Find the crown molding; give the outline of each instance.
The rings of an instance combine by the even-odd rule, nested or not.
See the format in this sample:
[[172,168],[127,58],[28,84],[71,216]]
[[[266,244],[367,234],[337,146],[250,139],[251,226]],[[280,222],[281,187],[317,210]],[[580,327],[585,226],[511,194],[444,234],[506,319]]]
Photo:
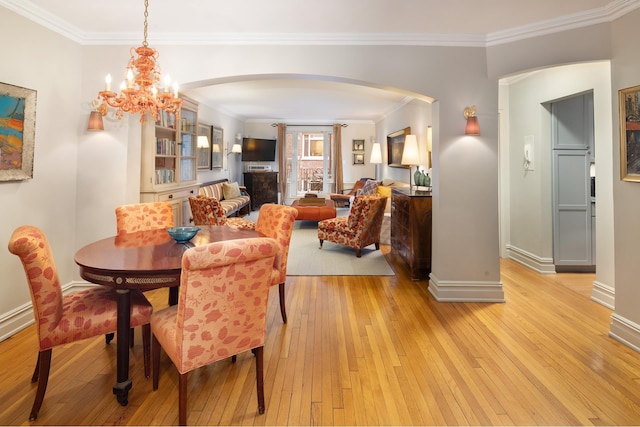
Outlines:
[[601,8],[598,8],[575,14],[563,16],[547,20],[502,31],[491,33],[487,35],[486,46],[492,46],[555,33],[589,26],[612,21],[640,7],[640,0],[616,0]]
[[[239,33],[157,33],[149,38],[150,43],[156,45],[321,45],[440,46],[448,47],[487,47],[612,21],[640,7],[640,0],[614,0],[606,6],[575,14],[563,16],[527,25],[487,34],[442,34],[420,33]],[[26,0],[0,0],[0,5],[38,24],[82,45],[134,45],[140,43],[140,33],[107,33],[85,32]]]

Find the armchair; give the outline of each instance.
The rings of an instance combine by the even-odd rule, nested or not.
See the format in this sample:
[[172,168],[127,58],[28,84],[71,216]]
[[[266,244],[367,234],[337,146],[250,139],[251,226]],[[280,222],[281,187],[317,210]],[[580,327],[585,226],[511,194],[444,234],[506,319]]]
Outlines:
[[329,195],[331,200],[333,200],[336,204],[336,205],[340,204],[342,206],[349,206],[350,204],[351,197],[356,196],[358,192],[358,190],[362,189],[367,181],[373,178],[362,178],[356,182],[350,192],[345,194],[335,193],[330,193]]
[[174,226],[174,220],[172,207],[170,203],[166,202],[151,202],[147,203],[142,203],[118,206],[115,211],[117,224],[117,234],[131,233],[139,231],[144,231],[158,229],[162,229]]
[[387,199],[378,195],[372,195],[370,196],[356,196],[350,213],[348,217],[341,217],[323,220],[318,222],[318,235],[321,250],[324,240],[325,240],[355,248],[356,256],[361,258],[361,249],[374,243],[377,251],[379,249],[381,228]]

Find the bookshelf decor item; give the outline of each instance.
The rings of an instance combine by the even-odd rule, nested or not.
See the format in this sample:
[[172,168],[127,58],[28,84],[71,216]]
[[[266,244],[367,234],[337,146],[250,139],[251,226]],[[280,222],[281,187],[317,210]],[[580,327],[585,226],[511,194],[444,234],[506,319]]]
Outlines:
[[160,81],[160,68],[156,61],[159,55],[156,50],[148,46],[147,40],[148,28],[148,0],[144,1],[144,37],[142,46],[131,49],[131,57],[127,66],[126,80],[120,85],[120,94],[111,90],[111,77],[109,73],[105,80],[105,90],[99,92],[98,96],[109,106],[116,108],[116,118],[121,119],[125,112],[140,113],[140,122],[145,124],[147,111],[155,121],[160,120],[160,109],[174,114],[180,120],[181,108],[184,101],[178,97],[178,88],[177,83],[171,84],[170,77],[166,74],[164,84],[164,90],[159,90],[157,85]]
[[8,84],[0,83],[0,181],[19,181],[33,178],[33,168],[35,137],[36,91]]

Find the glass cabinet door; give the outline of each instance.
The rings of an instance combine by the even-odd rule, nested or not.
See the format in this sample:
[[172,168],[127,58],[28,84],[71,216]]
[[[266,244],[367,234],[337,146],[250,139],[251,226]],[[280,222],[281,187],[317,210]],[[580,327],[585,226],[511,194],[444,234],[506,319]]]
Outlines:
[[197,114],[196,112],[185,108],[183,108],[181,112],[180,155],[180,181],[194,181],[196,178],[196,146]]

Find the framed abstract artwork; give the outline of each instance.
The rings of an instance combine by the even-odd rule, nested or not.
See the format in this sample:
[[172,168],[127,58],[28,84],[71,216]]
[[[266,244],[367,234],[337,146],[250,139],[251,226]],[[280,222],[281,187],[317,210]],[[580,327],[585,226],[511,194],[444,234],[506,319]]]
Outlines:
[[637,86],[619,90],[619,110],[620,132],[620,145],[621,179],[627,181],[640,182],[640,105],[639,101],[640,91],[640,86]]
[[19,181],[33,178],[33,170],[35,135],[36,91],[0,82],[0,181]]

